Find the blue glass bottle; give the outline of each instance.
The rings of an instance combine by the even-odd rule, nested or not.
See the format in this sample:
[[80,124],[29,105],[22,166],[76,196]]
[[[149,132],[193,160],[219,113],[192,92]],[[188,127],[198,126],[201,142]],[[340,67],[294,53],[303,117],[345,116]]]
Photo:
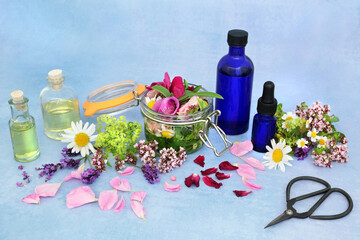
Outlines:
[[235,135],[244,133],[248,130],[249,124],[251,98],[253,81],[254,67],[250,58],[245,55],[245,47],[247,43],[248,33],[242,30],[230,30],[228,34],[229,53],[220,60],[217,67],[217,88],[216,92],[221,95],[225,99],[216,99],[216,109],[221,110],[221,115],[218,120],[218,124],[225,133],[231,135]]
[[275,86],[273,82],[269,81],[264,83],[263,91],[263,95],[259,98],[258,103],[257,109],[258,113],[254,117],[253,122],[252,137],[253,149],[258,152],[266,152],[266,146],[270,145],[270,141],[274,138],[276,130],[276,118],[274,115],[276,111],[277,105],[277,101],[274,97],[274,90]]

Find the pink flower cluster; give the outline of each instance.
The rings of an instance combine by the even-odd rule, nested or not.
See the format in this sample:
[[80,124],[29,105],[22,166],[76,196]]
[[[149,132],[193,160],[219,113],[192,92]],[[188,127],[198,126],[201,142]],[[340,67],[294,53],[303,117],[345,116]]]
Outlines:
[[100,173],[105,171],[105,167],[104,154],[100,147],[98,148],[96,152],[94,154],[92,158],[92,164],[96,170]]
[[160,152],[161,156],[159,161],[158,168],[161,173],[167,173],[171,171],[176,167],[180,167],[186,159],[188,157],[184,148],[180,147],[179,151],[178,152],[176,151],[172,148],[163,148]]
[[150,167],[156,167],[156,154],[155,152],[158,148],[158,143],[156,140],[150,141],[147,145],[145,141],[146,140],[140,140],[139,142],[134,145],[134,146],[138,151],[138,157],[141,158],[143,165],[149,164]]
[[326,167],[331,168],[332,166],[330,162],[335,161],[339,163],[344,163],[348,162],[348,154],[347,156],[348,150],[347,143],[348,141],[346,137],[341,137],[339,141],[343,144],[337,145],[336,146],[336,142],[335,138],[332,138],[328,140],[326,144],[328,149],[327,151],[322,151],[321,155],[314,151],[311,154],[314,159],[314,164],[318,166]]
[[310,108],[306,106],[306,107],[302,106],[306,103],[303,102],[301,105],[296,107],[296,115],[299,117],[310,121],[309,124],[309,129],[315,129],[319,132],[322,131],[325,133],[331,133],[332,131],[332,124],[328,121],[326,119],[323,114],[329,114],[330,112],[330,106],[328,105],[324,105],[323,106],[321,102],[315,102]]

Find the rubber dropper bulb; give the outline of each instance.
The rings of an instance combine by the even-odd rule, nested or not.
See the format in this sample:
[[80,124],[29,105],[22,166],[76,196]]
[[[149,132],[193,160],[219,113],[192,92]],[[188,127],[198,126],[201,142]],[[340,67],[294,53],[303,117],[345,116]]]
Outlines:
[[263,92],[262,96],[258,99],[258,104],[257,109],[258,113],[265,115],[274,115],[276,111],[277,105],[277,101],[274,97],[274,93],[275,87],[274,83],[270,81],[268,81],[264,83],[263,88]]

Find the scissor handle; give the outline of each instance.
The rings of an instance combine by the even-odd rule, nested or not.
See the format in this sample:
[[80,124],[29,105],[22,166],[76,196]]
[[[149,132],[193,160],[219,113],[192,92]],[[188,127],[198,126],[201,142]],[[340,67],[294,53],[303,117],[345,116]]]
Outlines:
[[327,220],[331,220],[340,218],[344,217],[349,214],[352,210],[353,206],[353,202],[352,199],[348,193],[341,189],[337,188],[333,188],[324,194],[324,196],[314,205],[315,209],[310,213],[311,214],[315,211],[317,207],[321,205],[321,204],[328,196],[334,192],[338,192],[342,194],[348,201],[349,206],[348,206],[347,210],[346,210],[342,213],[334,215],[319,215],[311,216],[311,215],[308,217],[314,219]]
[[[326,191],[330,190],[331,187],[329,183],[322,179],[310,176],[301,176],[293,179],[288,183],[286,191],[286,201],[289,202],[290,200],[294,202],[309,198],[326,192]],[[302,181],[303,180],[308,180],[317,182],[322,184],[327,187],[326,188],[310,193],[303,195],[290,199],[290,191],[293,184],[298,181]]]

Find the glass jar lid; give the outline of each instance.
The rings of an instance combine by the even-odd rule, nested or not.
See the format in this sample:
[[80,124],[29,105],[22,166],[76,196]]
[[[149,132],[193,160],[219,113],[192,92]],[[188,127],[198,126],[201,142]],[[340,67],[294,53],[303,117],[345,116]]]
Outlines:
[[110,84],[102,87],[90,93],[83,105],[84,111],[85,109],[84,115],[88,117],[92,116],[96,117],[105,114],[112,115],[116,115],[127,110],[132,107],[139,105],[139,96],[144,93],[146,89],[145,85],[138,84],[134,81],[122,81],[116,83]]

